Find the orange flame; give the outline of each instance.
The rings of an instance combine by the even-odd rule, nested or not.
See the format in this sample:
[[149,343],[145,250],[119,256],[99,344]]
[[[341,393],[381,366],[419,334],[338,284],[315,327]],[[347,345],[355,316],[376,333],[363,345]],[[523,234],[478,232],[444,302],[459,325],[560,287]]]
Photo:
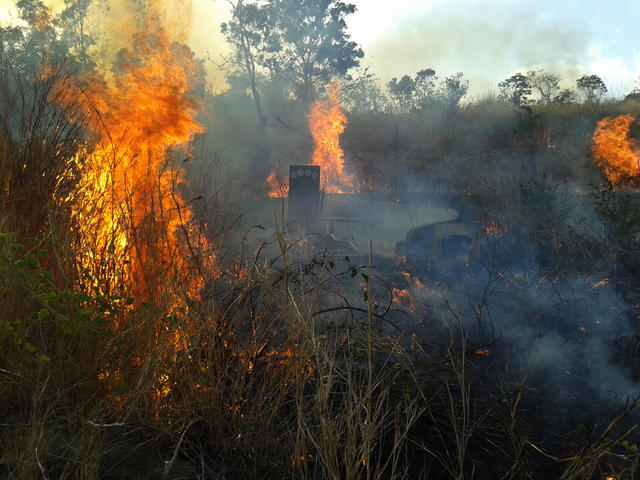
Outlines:
[[[188,311],[188,298],[197,298],[204,283],[204,272],[218,276],[213,249],[203,228],[198,227],[192,207],[181,194],[186,188],[185,172],[177,161],[182,160],[194,135],[205,130],[195,119],[199,107],[192,95],[192,80],[201,73],[188,48],[171,40],[166,30],[158,24],[157,5],[152,3],[145,29],[132,33],[130,48],[119,51],[118,61],[107,81],[93,77],[85,79],[74,88],[65,90],[66,84],[59,87],[67,101],[75,101],[94,117],[91,142],[83,147],[75,160],[75,169],[81,174],[75,191],[66,198],[57,199],[70,205],[75,240],[77,273],[83,289],[98,295],[129,297],[138,305],[149,302],[160,308],[157,321],[141,340],[141,352],[146,341],[171,347],[162,351],[168,365],[175,361],[179,352],[186,351],[188,319],[169,328],[163,319]],[[156,410],[167,403],[177,372],[168,367],[156,372],[153,399]],[[121,375],[119,367],[110,364],[103,372],[102,379],[118,379]],[[113,318],[113,329],[121,328],[124,317]]]
[[269,188],[269,197],[274,198],[284,198],[288,196],[289,185],[288,184],[288,178],[283,181],[280,180],[275,172],[272,172],[268,177],[266,181]]
[[339,143],[340,134],[346,129],[346,117],[340,109],[338,104],[339,86],[332,83],[329,88],[328,98],[323,101],[316,101],[311,105],[308,117],[311,132],[314,142],[314,150],[312,158],[312,164],[321,165],[321,187],[328,193],[350,193],[355,191],[354,176],[344,173],[344,153]]
[[609,180],[614,185],[627,185],[633,183],[640,172],[640,149],[635,140],[628,138],[630,126],[636,119],[628,114],[623,116],[613,117],[606,117],[599,121],[593,136],[593,144],[592,151],[596,165],[601,168]]
[[179,278],[185,292],[196,295],[202,280],[197,274],[200,262],[207,259],[193,257],[210,246],[204,237],[195,235],[194,218],[190,205],[182,199],[177,187],[185,184],[184,171],[176,166],[169,151],[184,149],[195,133],[203,132],[204,128],[194,120],[199,107],[190,94],[192,76],[199,72],[187,48],[171,42],[165,30],[159,27],[154,33],[143,31],[134,34],[131,49],[119,52],[120,66],[113,71],[113,80],[109,84],[91,79],[82,91],[87,103],[99,118],[94,128],[95,148],[86,157],[78,159],[82,176],[72,202],[75,222],[83,253],[80,266],[89,285],[100,293],[130,295],[142,301],[159,298],[166,291],[166,282]]
[[393,303],[400,308],[408,310],[412,313],[415,313],[416,309],[414,299],[411,294],[407,289],[399,289],[394,287],[392,291],[393,295]]
[[485,220],[483,227],[484,233],[489,236],[504,236],[507,231],[507,227],[502,223],[494,218],[490,217]]

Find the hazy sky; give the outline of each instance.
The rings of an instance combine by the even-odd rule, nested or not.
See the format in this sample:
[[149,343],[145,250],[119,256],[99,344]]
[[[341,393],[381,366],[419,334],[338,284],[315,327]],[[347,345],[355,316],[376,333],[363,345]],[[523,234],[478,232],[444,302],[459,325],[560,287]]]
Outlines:
[[542,66],[573,80],[585,73],[601,75],[615,95],[629,92],[640,72],[640,0],[542,0],[534,1],[512,0],[426,0],[352,0],[359,10],[350,21],[354,38],[363,44],[368,62],[384,79],[406,73],[411,74],[422,68],[433,67],[441,76],[461,71],[470,78],[476,94],[495,87],[497,83],[516,71]]
[[[431,67],[442,77],[461,71],[470,79],[473,92],[477,94],[496,88],[497,83],[515,72],[540,67],[560,74],[569,82],[583,74],[595,73],[603,77],[613,95],[622,95],[633,88],[640,72],[640,0],[541,0],[533,1],[511,0],[351,0],[359,10],[346,19],[354,40],[361,44],[365,52],[365,63],[386,82],[393,76],[412,75],[420,69]],[[225,49],[224,40],[219,34],[219,24],[224,21],[228,8],[225,0],[194,0],[191,43],[199,55],[210,55],[210,69]],[[14,0],[0,0],[0,16],[15,4]]]

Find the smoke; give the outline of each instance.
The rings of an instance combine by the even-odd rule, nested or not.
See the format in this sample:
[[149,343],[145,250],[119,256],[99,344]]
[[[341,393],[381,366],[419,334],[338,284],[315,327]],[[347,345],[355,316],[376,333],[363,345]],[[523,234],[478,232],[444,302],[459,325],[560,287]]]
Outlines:
[[[492,303],[496,324],[508,349],[522,353],[522,360],[530,370],[537,384],[545,386],[545,395],[560,403],[573,404],[595,400],[599,402],[613,401],[618,402],[640,393],[640,384],[634,381],[624,367],[617,362],[618,341],[632,331],[626,312],[627,308],[622,297],[610,283],[603,283],[586,276],[575,276],[568,279],[546,278],[529,273],[526,283],[518,285],[507,281]],[[513,278],[513,269],[508,276]]]
[[[537,390],[540,397],[566,407],[579,408],[586,415],[597,413],[611,405],[620,405],[627,399],[640,395],[640,384],[622,362],[621,348],[636,329],[627,303],[612,281],[601,272],[600,276],[575,273],[555,276],[541,273],[538,268],[534,246],[520,241],[516,251],[511,250],[506,236],[497,245],[495,264],[491,262],[492,239],[484,239],[483,254],[467,266],[455,259],[432,260],[427,271],[421,258],[407,255],[425,289],[412,291],[417,300],[424,303],[428,314],[424,320],[428,325],[455,324],[457,319],[461,319],[473,342],[481,343],[496,338],[496,342],[489,347],[492,356],[505,362],[524,376],[528,372],[527,387]],[[488,274],[492,264],[495,270]]]
[[[220,31],[220,24],[228,14],[225,7],[221,3],[204,0],[149,0],[143,1],[123,0],[92,1],[87,16],[87,32],[97,43],[90,50],[91,57],[101,71],[107,71],[119,51],[129,46],[133,32],[149,21],[153,27],[154,21],[167,32],[171,40],[188,46],[193,50],[197,58],[204,58],[208,81],[214,90],[219,90],[225,85],[224,76],[217,64],[221,63],[220,57],[228,51],[228,46]],[[55,12],[59,12],[63,5],[59,0],[50,0],[47,5]]]
[[388,33],[375,39],[365,48],[370,64],[385,80],[405,73],[412,74],[421,69],[431,67],[442,76],[460,71],[464,72],[475,91],[484,91],[489,85],[494,89],[498,82],[519,70],[543,67],[550,71],[564,73],[579,64],[584,57],[589,32],[584,24],[550,19],[546,16],[543,7],[529,3],[509,1],[483,2],[466,2],[458,8],[452,8],[450,2],[437,2],[431,8],[404,18],[389,29]]

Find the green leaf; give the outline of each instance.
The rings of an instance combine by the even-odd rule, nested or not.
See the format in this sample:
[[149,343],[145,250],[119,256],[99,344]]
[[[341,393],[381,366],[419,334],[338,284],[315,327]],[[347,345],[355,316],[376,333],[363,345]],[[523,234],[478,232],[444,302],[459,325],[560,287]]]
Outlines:
[[10,244],[10,249],[14,251],[24,251],[25,247],[21,244],[17,243],[14,243]]

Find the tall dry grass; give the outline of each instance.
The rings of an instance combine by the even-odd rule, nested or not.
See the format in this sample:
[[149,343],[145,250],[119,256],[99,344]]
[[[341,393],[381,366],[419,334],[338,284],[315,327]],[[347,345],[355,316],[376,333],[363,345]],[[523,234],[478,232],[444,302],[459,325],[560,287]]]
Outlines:
[[[325,255],[308,254],[291,240],[282,224],[277,229],[278,258],[266,260],[250,255],[227,259],[218,249],[216,269],[195,265],[203,279],[199,296],[183,290],[181,277],[167,273],[157,279],[156,295],[142,299],[114,293],[105,283],[88,290],[75,262],[79,253],[89,254],[106,279],[118,275],[106,251],[78,251],[78,242],[65,204],[52,202],[57,193],[74,191],[76,176],[64,167],[77,154],[85,118],[75,106],[54,107],[49,76],[42,84],[19,87],[25,96],[6,104],[0,135],[3,197],[0,232],[0,245],[0,474],[10,478],[320,478],[343,479],[423,478],[464,479],[499,472],[500,478],[534,478],[542,449],[521,426],[520,397],[496,394],[476,366],[474,342],[462,328],[444,328],[445,335],[427,339],[430,346],[409,335],[391,334],[380,327],[387,302],[373,285],[377,279],[373,256],[342,262]],[[620,471],[635,472],[638,456],[630,442],[633,431],[614,432],[625,423],[617,420],[576,455],[556,458],[559,465],[548,470],[568,478],[600,478],[616,459]],[[224,244],[224,229],[198,230],[199,216],[181,239],[203,234],[215,246]],[[6,69],[0,86],[6,98],[21,81]],[[204,258],[209,252],[195,250],[193,259]],[[174,195],[186,194],[175,185]]]

